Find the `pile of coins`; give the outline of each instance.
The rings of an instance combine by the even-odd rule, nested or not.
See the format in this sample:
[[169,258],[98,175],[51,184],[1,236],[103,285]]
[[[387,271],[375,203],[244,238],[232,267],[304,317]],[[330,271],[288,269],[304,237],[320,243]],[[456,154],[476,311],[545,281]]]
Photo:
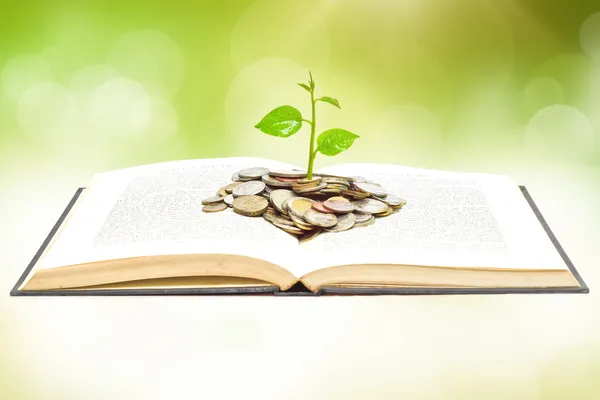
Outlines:
[[242,170],[233,174],[231,183],[220,188],[216,195],[202,201],[204,212],[219,212],[231,207],[235,213],[246,216],[255,217],[260,216],[282,230],[298,237],[300,241],[310,240],[323,232],[340,232],[353,228],[368,226],[375,222],[375,218],[388,216],[398,211],[406,204],[405,200],[389,193],[379,185],[362,177],[356,176],[348,177],[319,174],[313,174],[313,179],[307,179],[305,172],[292,170],[288,171],[274,171],[259,166]]

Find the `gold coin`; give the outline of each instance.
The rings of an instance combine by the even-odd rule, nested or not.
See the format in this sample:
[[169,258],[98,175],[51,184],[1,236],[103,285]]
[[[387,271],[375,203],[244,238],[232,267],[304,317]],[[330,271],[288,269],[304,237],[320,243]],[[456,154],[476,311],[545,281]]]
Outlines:
[[235,212],[242,215],[249,216],[260,216],[265,212],[268,207],[269,203],[266,199],[260,196],[252,195],[247,196],[242,196],[235,198],[232,205]]
[[333,184],[327,183],[326,189],[337,189],[341,191],[349,189],[349,186],[337,184]]
[[226,186],[223,186],[218,190],[217,195],[224,197],[228,195],[228,192],[226,190]]
[[341,193],[343,194],[357,199],[362,199],[370,197],[370,194],[353,190],[345,190]]
[[352,203],[348,199],[342,196],[333,196],[335,197],[331,197],[327,200],[343,201],[342,202]]
[[396,212],[393,207],[388,207],[388,208],[385,212],[381,213],[372,214],[376,217],[385,217],[390,215]]
[[298,217],[302,218],[305,212],[313,207],[312,206],[313,200],[303,197],[294,197],[286,200],[287,211],[292,214]]
[[283,225],[292,226],[296,226],[296,225],[293,221],[283,218],[279,216],[275,216],[271,222],[276,222]]
[[319,177],[316,178],[308,179],[307,178],[299,179],[296,183],[300,185],[318,185],[322,179]]
[[344,186],[350,186],[350,182],[347,180],[343,178],[326,177],[322,177],[324,178],[321,178],[321,182],[329,184],[338,184]]
[[407,204],[407,201],[404,199],[400,199],[400,204],[391,206],[396,210],[398,210],[400,209]]
[[227,205],[225,203],[221,202],[220,203],[206,204],[202,209],[202,211],[208,213],[215,212],[219,212],[224,210],[227,209]]
[[350,177],[335,175],[329,174],[318,173],[312,175],[328,178],[336,178],[343,179],[349,182],[353,182],[355,181],[354,177]]
[[225,187],[225,191],[229,194],[231,194],[232,193],[234,188],[242,183],[240,182],[232,182],[232,183],[228,185]]
[[300,194],[316,192],[327,187],[327,184],[323,183],[316,186],[298,188],[294,186],[292,186],[292,188],[296,193]]
[[344,191],[342,190],[344,189],[332,188],[326,187],[328,188],[322,189],[319,192],[319,193],[324,194],[340,194]]
[[307,232],[300,236],[299,239],[300,242],[305,242],[310,240],[314,238],[319,235],[322,231],[321,228],[317,228],[315,229]]

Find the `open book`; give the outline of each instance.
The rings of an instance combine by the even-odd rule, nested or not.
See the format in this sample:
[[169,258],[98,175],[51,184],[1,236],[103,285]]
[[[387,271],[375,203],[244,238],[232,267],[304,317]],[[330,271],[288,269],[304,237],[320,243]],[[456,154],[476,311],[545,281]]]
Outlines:
[[202,200],[215,194],[215,190],[231,181],[232,174],[244,168],[260,166],[272,169],[293,169],[298,167],[271,160],[251,158],[226,158],[162,163],[96,174],[88,186],[80,192],[15,288],[12,294],[85,294],[252,293],[310,292],[315,293],[425,293],[434,291],[451,293],[542,290],[553,291],[587,291],[585,285],[536,212],[534,206],[511,179],[501,175],[446,172],[378,164],[348,164],[323,168],[319,173],[346,176],[359,175],[378,182],[385,188],[408,201],[402,210],[369,226],[335,233],[325,233],[303,244],[295,237],[275,227],[261,217],[243,217],[232,212],[202,213]]

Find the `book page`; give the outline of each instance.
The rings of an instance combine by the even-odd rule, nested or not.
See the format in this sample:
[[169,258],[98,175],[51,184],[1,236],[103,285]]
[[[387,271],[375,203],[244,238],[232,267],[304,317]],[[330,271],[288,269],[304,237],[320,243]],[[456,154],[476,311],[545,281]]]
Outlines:
[[325,233],[310,241],[301,245],[302,251],[311,255],[311,271],[329,266],[350,264],[375,263],[457,267],[541,270],[568,269],[564,263],[526,201],[515,182],[503,175],[445,172],[387,165],[367,164],[350,164],[326,168],[319,172],[347,176],[359,175],[378,183],[389,192],[407,200],[407,204],[398,212],[387,217],[377,218],[374,224],[337,233]]
[[268,160],[251,158],[215,159],[180,161],[156,164],[97,174],[69,218],[67,224],[41,260],[37,268],[49,268],[88,262],[130,257],[175,254],[198,254],[207,253],[243,255],[258,258],[281,266],[292,271],[298,249],[298,240],[278,229],[260,217],[247,217],[235,214],[231,208],[215,213],[202,212],[202,200],[215,194],[221,187],[231,183],[232,174],[244,168],[263,166],[269,168],[289,169],[293,166]]

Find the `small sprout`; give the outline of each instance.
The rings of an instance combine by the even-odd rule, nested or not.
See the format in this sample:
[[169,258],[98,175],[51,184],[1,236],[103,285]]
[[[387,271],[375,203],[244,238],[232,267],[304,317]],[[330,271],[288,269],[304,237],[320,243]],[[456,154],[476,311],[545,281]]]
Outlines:
[[338,108],[341,108],[338,100],[334,98],[325,96],[315,99],[315,82],[310,71],[308,84],[298,83],[298,85],[310,93],[311,101],[311,111],[312,116],[311,120],[304,119],[300,111],[293,107],[287,105],[276,108],[267,114],[255,127],[265,133],[274,136],[286,138],[298,132],[302,127],[302,121],[307,122],[311,127],[311,131],[308,162],[307,173],[307,179],[312,179],[312,175],[314,162],[317,152],[327,156],[334,156],[350,148],[353,143],[359,136],[351,132],[339,128],[326,130],[319,135],[316,141],[316,150],[315,146],[316,120],[316,103],[320,101],[328,103]]

